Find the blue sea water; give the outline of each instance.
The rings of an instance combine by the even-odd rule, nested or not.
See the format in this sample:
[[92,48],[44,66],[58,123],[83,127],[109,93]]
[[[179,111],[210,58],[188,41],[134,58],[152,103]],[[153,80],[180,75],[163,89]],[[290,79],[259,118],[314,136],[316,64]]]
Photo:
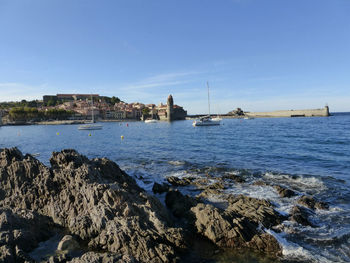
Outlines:
[[150,124],[139,122],[103,123],[103,129],[96,131],[80,131],[77,125],[62,125],[4,126],[0,127],[0,148],[17,146],[23,153],[40,153],[39,159],[48,165],[52,151],[59,151],[66,148],[73,148],[90,158],[99,157],[107,157],[116,162],[139,182],[147,190],[151,190],[154,181],[164,181],[167,176],[200,176],[209,173],[219,176],[229,173],[244,175],[248,183],[231,185],[227,191],[271,200],[281,213],[288,213],[298,198],[280,198],[273,188],[268,186],[255,186],[251,183],[258,180],[279,184],[295,190],[299,195],[308,194],[330,204],[330,209],[326,211],[317,210],[311,219],[318,226],[314,228],[296,225],[288,221],[284,222],[281,233],[272,232],[283,246],[283,254],[286,259],[308,262],[350,262],[350,113],[338,113],[330,117],[296,118],[259,118],[250,120],[238,119],[224,119],[221,126],[207,127],[193,127],[191,121],[161,122]]

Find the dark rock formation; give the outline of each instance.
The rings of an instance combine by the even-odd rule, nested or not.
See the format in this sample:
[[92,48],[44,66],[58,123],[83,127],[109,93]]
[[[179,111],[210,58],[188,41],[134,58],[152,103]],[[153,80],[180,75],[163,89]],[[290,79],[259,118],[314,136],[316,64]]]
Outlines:
[[165,202],[167,206],[172,212],[174,216],[179,217],[188,217],[190,209],[197,204],[197,201],[191,197],[182,195],[180,191],[176,190],[170,190],[166,195]]
[[155,193],[161,193],[168,192],[170,187],[169,185],[165,183],[161,184],[160,184],[156,182],[155,182],[152,188],[152,191]]
[[[89,160],[74,150],[66,150],[59,152],[54,152],[50,160],[53,169],[48,168],[30,155],[24,156],[16,148],[12,149],[5,149],[0,152],[0,186],[1,192],[0,207],[13,207],[34,210],[43,215],[50,217],[57,224],[69,230],[71,234],[75,235],[87,243],[90,250],[102,250],[124,256],[128,256],[142,262],[169,262],[176,259],[176,249],[184,247],[184,238],[181,229],[171,227],[171,223],[166,210],[156,198],[147,194],[136,184],[135,180],[128,176],[113,162],[105,158]],[[20,248],[21,238],[12,243]],[[8,254],[7,249],[3,247],[4,255]],[[33,241],[33,247],[38,243]],[[42,238],[35,238],[36,241]]]
[[298,199],[297,203],[306,207],[314,210],[315,209],[321,209],[325,210],[329,208],[329,205],[326,203],[321,201],[317,201],[314,197],[304,195]]
[[275,188],[280,196],[281,197],[283,198],[286,197],[288,198],[296,195],[296,193],[294,191],[287,188],[285,188],[279,185],[274,185],[273,187]]
[[[282,250],[275,238],[264,231],[264,227],[269,228],[281,223],[285,218],[276,212],[268,201],[242,196],[228,196],[227,201],[228,205],[226,209],[220,209],[208,204],[199,203],[197,199],[183,195],[177,190],[168,190],[165,200],[166,204],[175,216],[186,219],[183,228],[175,227],[168,211],[157,198],[147,193],[137,185],[136,181],[119,168],[117,164],[105,158],[88,159],[74,150],[65,150],[53,153],[50,160],[51,168],[47,167],[30,155],[24,155],[16,148],[0,150],[0,262],[32,262],[26,253],[33,250],[39,243],[53,236],[58,228],[65,230],[69,236],[62,239],[58,249],[63,251],[79,249],[77,242],[84,245],[85,254],[72,259],[68,253],[63,252],[51,257],[48,262],[164,262],[176,262],[180,251],[189,247],[184,233],[190,230],[208,239],[217,246],[225,248],[249,248],[276,255]],[[193,183],[194,178],[183,178],[169,177],[168,181],[173,185],[182,186]],[[216,183],[206,187],[205,191],[221,192],[225,186],[224,181],[220,178]],[[154,192],[167,191],[167,185],[154,185]]]
[[189,177],[180,178],[173,176],[171,176],[167,178],[167,181],[174,186],[187,186],[187,185],[191,184],[194,179],[195,178]]
[[245,181],[245,179],[238,175],[234,174],[233,174],[229,173],[231,174],[226,174],[222,177],[225,179],[229,179],[237,183],[244,183]]
[[314,227],[314,224],[311,223],[308,218],[313,213],[308,209],[307,208],[300,206],[296,205],[292,208],[291,213],[290,220],[305,226],[310,226]]

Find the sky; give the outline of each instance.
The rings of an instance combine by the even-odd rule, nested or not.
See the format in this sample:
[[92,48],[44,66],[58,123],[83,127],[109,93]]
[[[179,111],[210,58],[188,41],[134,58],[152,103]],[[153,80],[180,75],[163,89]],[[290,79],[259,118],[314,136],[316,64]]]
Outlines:
[[168,95],[173,94],[175,104],[181,105],[191,114],[208,112],[207,93],[207,82],[209,83],[211,111],[222,115],[240,106],[244,111],[268,111],[272,110],[321,108],[328,104],[331,112],[350,111],[350,0],[108,0],[0,0],[0,101],[13,101],[39,99],[44,95],[63,93],[95,93],[105,96],[116,96],[126,102],[165,103]]

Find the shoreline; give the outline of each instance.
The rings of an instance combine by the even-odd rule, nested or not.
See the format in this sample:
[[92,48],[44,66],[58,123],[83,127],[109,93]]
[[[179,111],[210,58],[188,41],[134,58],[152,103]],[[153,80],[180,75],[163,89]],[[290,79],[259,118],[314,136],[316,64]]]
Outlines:
[[[13,236],[19,229],[15,226],[3,229],[4,223],[1,218],[10,218],[20,224],[20,231],[28,234],[21,237],[21,243],[16,239],[11,239],[4,244],[10,253],[0,253],[0,260],[5,262],[36,259],[53,261],[62,255],[80,262],[89,262],[93,258],[110,258],[124,262],[182,262],[186,262],[187,257],[197,260],[203,260],[202,255],[212,259],[220,252],[228,251],[234,253],[240,250],[248,251],[252,250],[278,261],[281,255],[281,248],[276,239],[262,228],[259,224],[269,227],[279,224],[284,218],[266,201],[240,195],[230,197],[227,209],[219,208],[205,202],[206,197],[196,198],[182,194],[180,179],[168,178],[168,184],[154,183],[153,193],[147,192],[138,185],[136,180],[121,170],[117,164],[106,158],[89,159],[72,149],[53,152],[48,167],[30,155],[24,155],[16,148],[0,149],[0,174],[4,179],[0,184],[0,190],[4,193],[0,201],[0,233],[7,231]],[[57,240],[51,251],[41,249],[56,236]],[[16,181],[27,181],[26,188],[20,191],[21,185]],[[199,243],[207,247],[193,249],[192,244]],[[12,166],[26,169],[15,170],[7,169]],[[7,177],[2,176],[5,170],[9,171]],[[76,190],[76,184],[81,185],[80,190]],[[76,257],[73,251],[80,251]],[[35,240],[28,246],[29,240]],[[13,251],[22,251],[18,255]],[[68,247],[63,252],[62,247]],[[57,236],[63,237],[60,241]]]

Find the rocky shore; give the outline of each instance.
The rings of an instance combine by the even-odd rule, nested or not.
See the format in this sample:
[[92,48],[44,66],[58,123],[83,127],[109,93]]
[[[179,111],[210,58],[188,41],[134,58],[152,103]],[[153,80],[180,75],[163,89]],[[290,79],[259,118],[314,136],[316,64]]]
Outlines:
[[[278,261],[282,253],[282,248],[276,239],[266,229],[279,230],[279,225],[286,219],[305,225],[313,226],[308,218],[314,209],[327,209],[327,205],[308,196],[302,196],[290,215],[282,215],[276,211],[273,204],[268,201],[240,195],[224,195],[225,205],[216,206],[208,201],[208,195],[219,194],[225,187],[225,180],[231,180],[243,184],[245,179],[235,175],[209,185],[205,182],[189,178],[168,178],[169,184],[154,184],[153,189],[154,194],[148,193],[137,185],[136,181],[119,168],[117,164],[106,158],[90,159],[71,149],[53,153],[48,167],[29,154],[24,155],[16,148],[0,149],[0,262],[186,262],[185,258],[191,251],[196,241],[201,240],[211,245],[213,254],[225,249],[239,250],[243,249],[261,252],[273,257]],[[38,247],[57,237],[60,237],[52,252],[38,253]],[[180,188],[193,184],[202,192],[196,196],[189,196],[182,193]],[[275,189],[284,197],[296,195],[291,190],[275,185]],[[201,258],[195,258],[195,262],[200,262]]]

